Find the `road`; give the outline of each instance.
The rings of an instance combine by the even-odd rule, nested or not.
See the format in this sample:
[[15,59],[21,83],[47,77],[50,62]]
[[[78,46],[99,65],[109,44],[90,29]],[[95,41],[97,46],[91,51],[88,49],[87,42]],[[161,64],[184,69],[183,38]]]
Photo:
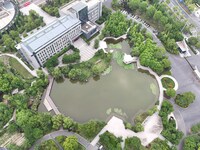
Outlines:
[[42,137],[42,138],[35,142],[35,144],[28,150],[34,150],[34,148],[36,145],[40,145],[41,143],[50,139],[54,140],[56,143],[56,144],[59,148],[61,150],[63,149],[61,148],[59,143],[56,141],[55,141],[55,137],[63,135],[69,137],[67,136],[72,136],[72,135],[77,137],[79,143],[87,149],[85,150],[95,150],[99,149],[95,146],[91,145],[89,141],[88,141],[84,138],[77,134],[73,132],[69,132],[66,130],[61,130],[53,132],[52,132]]
[[195,27],[198,33],[199,31],[200,33],[200,21],[196,16],[195,18],[194,14],[191,14],[191,15],[186,12],[181,6],[177,0],[171,0],[169,6],[169,7],[176,6],[180,9],[182,14],[184,15],[182,16],[186,16],[185,17],[188,21],[188,22],[193,24]]

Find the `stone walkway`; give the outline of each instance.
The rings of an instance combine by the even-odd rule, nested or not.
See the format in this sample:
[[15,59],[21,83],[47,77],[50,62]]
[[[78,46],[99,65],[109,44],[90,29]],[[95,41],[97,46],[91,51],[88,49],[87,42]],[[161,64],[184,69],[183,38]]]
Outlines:
[[53,110],[57,116],[57,114],[62,114],[60,112],[54,103],[50,96],[51,89],[54,81],[55,80],[51,77],[49,77],[49,84],[45,92],[46,92],[45,95],[43,103],[48,111],[51,111],[53,108]]
[[147,119],[143,125],[144,126],[144,130],[145,131],[136,133],[131,130],[125,128],[123,121],[123,120],[120,119],[114,116],[111,118],[107,124],[93,140],[91,143],[91,145],[95,145],[98,143],[99,139],[99,135],[103,134],[104,132],[108,131],[113,134],[117,137],[122,137],[123,141],[122,143],[122,147],[124,147],[124,143],[126,138],[135,136],[139,138],[140,138],[141,142],[143,146],[146,146],[154,140],[154,139],[159,138],[161,132],[163,128],[162,126],[161,119],[158,115],[158,113],[156,113],[151,116],[147,118]]
[[80,55],[81,57],[80,62],[86,61],[92,58],[97,51],[97,50],[93,48],[94,44],[94,38],[91,42],[90,40],[90,45],[89,45],[81,38],[78,39],[78,40],[73,43],[74,47],[78,48],[80,51]]
[[[63,135],[66,136],[72,136],[72,135],[77,137],[79,143],[87,149],[85,150],[95,150],[99,149],[95,146],[91,145],[89,141],[86,140],[86,139],[79,135],[73,132],[69,132],[66,130],[58,130],[60,131],[56,131],[48,134],[42,137],[42,138],[35,142],[35,144],[28,150],[34,150],[34,148],[36,145],[40,145],[41,143],[50,139],[53,139],[54,141],[55,137]],[[60,149],[62,149],[61,147]]]

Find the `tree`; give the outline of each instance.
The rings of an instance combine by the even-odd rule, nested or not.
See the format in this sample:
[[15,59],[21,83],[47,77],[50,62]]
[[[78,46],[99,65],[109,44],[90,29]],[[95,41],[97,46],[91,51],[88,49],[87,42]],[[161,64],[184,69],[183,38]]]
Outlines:
[[104,149],[109,150],[122,150],[120,142],[123,140],[120,138],[116,138],[113,134],[108,132],[107,130],[106,132],[99,136],[100,138],[99,142],[103,145]]
[[189,104],[193,103],[193,102],[195,99],[195,95],[191,92],[184,92],[186,93],[178,94],[175,99],[176,104],[184,108],[188,107],[189,105]]
[[141,142],[139,138],[137,137],[133,137],[125,139],[125,146],[124,150],[142,150],[143,149],[143,145],[142,147]]
[[173,98],[174,97],[176,96],[176,91],[174,89],[170,88],[169,87],[166,91],[166,95]]
[[99,121],[90,120],[90,121],[84,124],[79,124],[78,129],[79,132],[86,137],[90,139],[97,135],[103,127],[104,125],[104,123]]
[[62,78],[63,77],[62,72],[60,68],[54,68],[54,69],[52,73],[53,77],[57,80]]
[[188,39],[188,43],[192,45],[196,45],[198,41],[199,40],[195,37],[191,37]]
[[199,147],[200,142],[200,138],[199,135],[191,135],[193,136],[189,136],[184,139],[184,141],[183,150],[195,150],[199,149],[200,145]]
[[156,11],[153,17],[154,20],[156,21],[160,21],[161,17],[163,16],[162,12],[158,10],[159,11]]
[[139,3],[139,8],[140,12],[145,13],[147,9],[148,5],[149,4],[145,1],[143,1]]
[[94,47],[96,50],[99,46],[99,40],[97,39],[95,39]]
[[131,10],[134,11],[138,9],[140,4],[140,0],[130,0],[128,4]]
[[168,145],[166,140],[164,141],[158,138],[154,140],[151,144],[150,150],[171,150],[173,149],[168,146],[170,145]]
[[0,102],[0,128],[2,128],[9,120],[12,116],[12,112],[13,112],[12,108],[10,108],[5,104],[2,102]]
[[146,14],[148,18],[152,18],[153,17],[156,10],[156,8],[152,5],[148,7],[146,13]]
[[53,125],[52,128],[58,130],[60,127],[61,129],[61,127],[63,123],[63,115],[59,114],[60,115],[55,115],[52,117],[52,121]]
[[139,122],[134,125],[136,126],[133,126],[133,130],[136,132],[139,132],[144,131],[144,128],[141,123],[139,123]]
[[67,129],[71,128],[74,124],[74,121],[69,117],[64,117],[63,120],[63,128]]
[[64,142],[63,145],[64,150],[78,150],[78,140],[76,136],[68,136]]

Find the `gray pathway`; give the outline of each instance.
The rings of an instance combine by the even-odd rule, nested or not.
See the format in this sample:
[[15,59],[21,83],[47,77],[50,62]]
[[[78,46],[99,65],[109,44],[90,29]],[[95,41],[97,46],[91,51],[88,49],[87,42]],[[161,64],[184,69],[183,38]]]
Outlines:
[[[71,136],[73,135],[77,137],[78,138],[78,142],[83,146],[87,149],[85,150],[95,150],[99,149],[95,146],[92,146],[89,141],[88,141],[84,138],[77,134],[73,132],[69,132],[66,130],[58,130],[60,131],[56,131],[48,134],[42,137],[42,138],[35,142],[35,144],[28,150],[34,150],[34,147],[37,145],[41,144],[41,143],[50,139],[53,139],[54,141],[55,137],[63,135],[66,136]],[[63,149],[59,146],[59,149],[61,150]],[[55,143],[58,145],[59,145],[57,142]]]

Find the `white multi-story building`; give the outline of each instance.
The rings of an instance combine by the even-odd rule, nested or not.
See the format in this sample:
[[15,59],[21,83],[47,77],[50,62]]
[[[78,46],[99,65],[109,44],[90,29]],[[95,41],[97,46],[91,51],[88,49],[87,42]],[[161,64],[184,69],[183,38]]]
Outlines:
[[50,58],[62,50],[70,44],[82,34],[87,38],[89,38],[99,31],[97,26],[94,22],[101,16],[102,3],[98,0],[82,1],[78,0],[72,2],[61,9],[60,12],[62,17],[51,23],[35,33],[24,39],[16,47],[19,52],[26,61],[35,68],[42,67],[45,62]]
[[17,45],[17,48],[19,52],[27,62],[33,66],[34,68],[38,68],[42,66],[46,61],[48,59],[65,48],[66,47],[74,40],[80,36],[82,32],[81,31],[81,21],[76,18],[71,17],[70,15],[67,15],[63,17],[58,19],[58,20],[53,22],[27,38],[23,39],[21,43]]

